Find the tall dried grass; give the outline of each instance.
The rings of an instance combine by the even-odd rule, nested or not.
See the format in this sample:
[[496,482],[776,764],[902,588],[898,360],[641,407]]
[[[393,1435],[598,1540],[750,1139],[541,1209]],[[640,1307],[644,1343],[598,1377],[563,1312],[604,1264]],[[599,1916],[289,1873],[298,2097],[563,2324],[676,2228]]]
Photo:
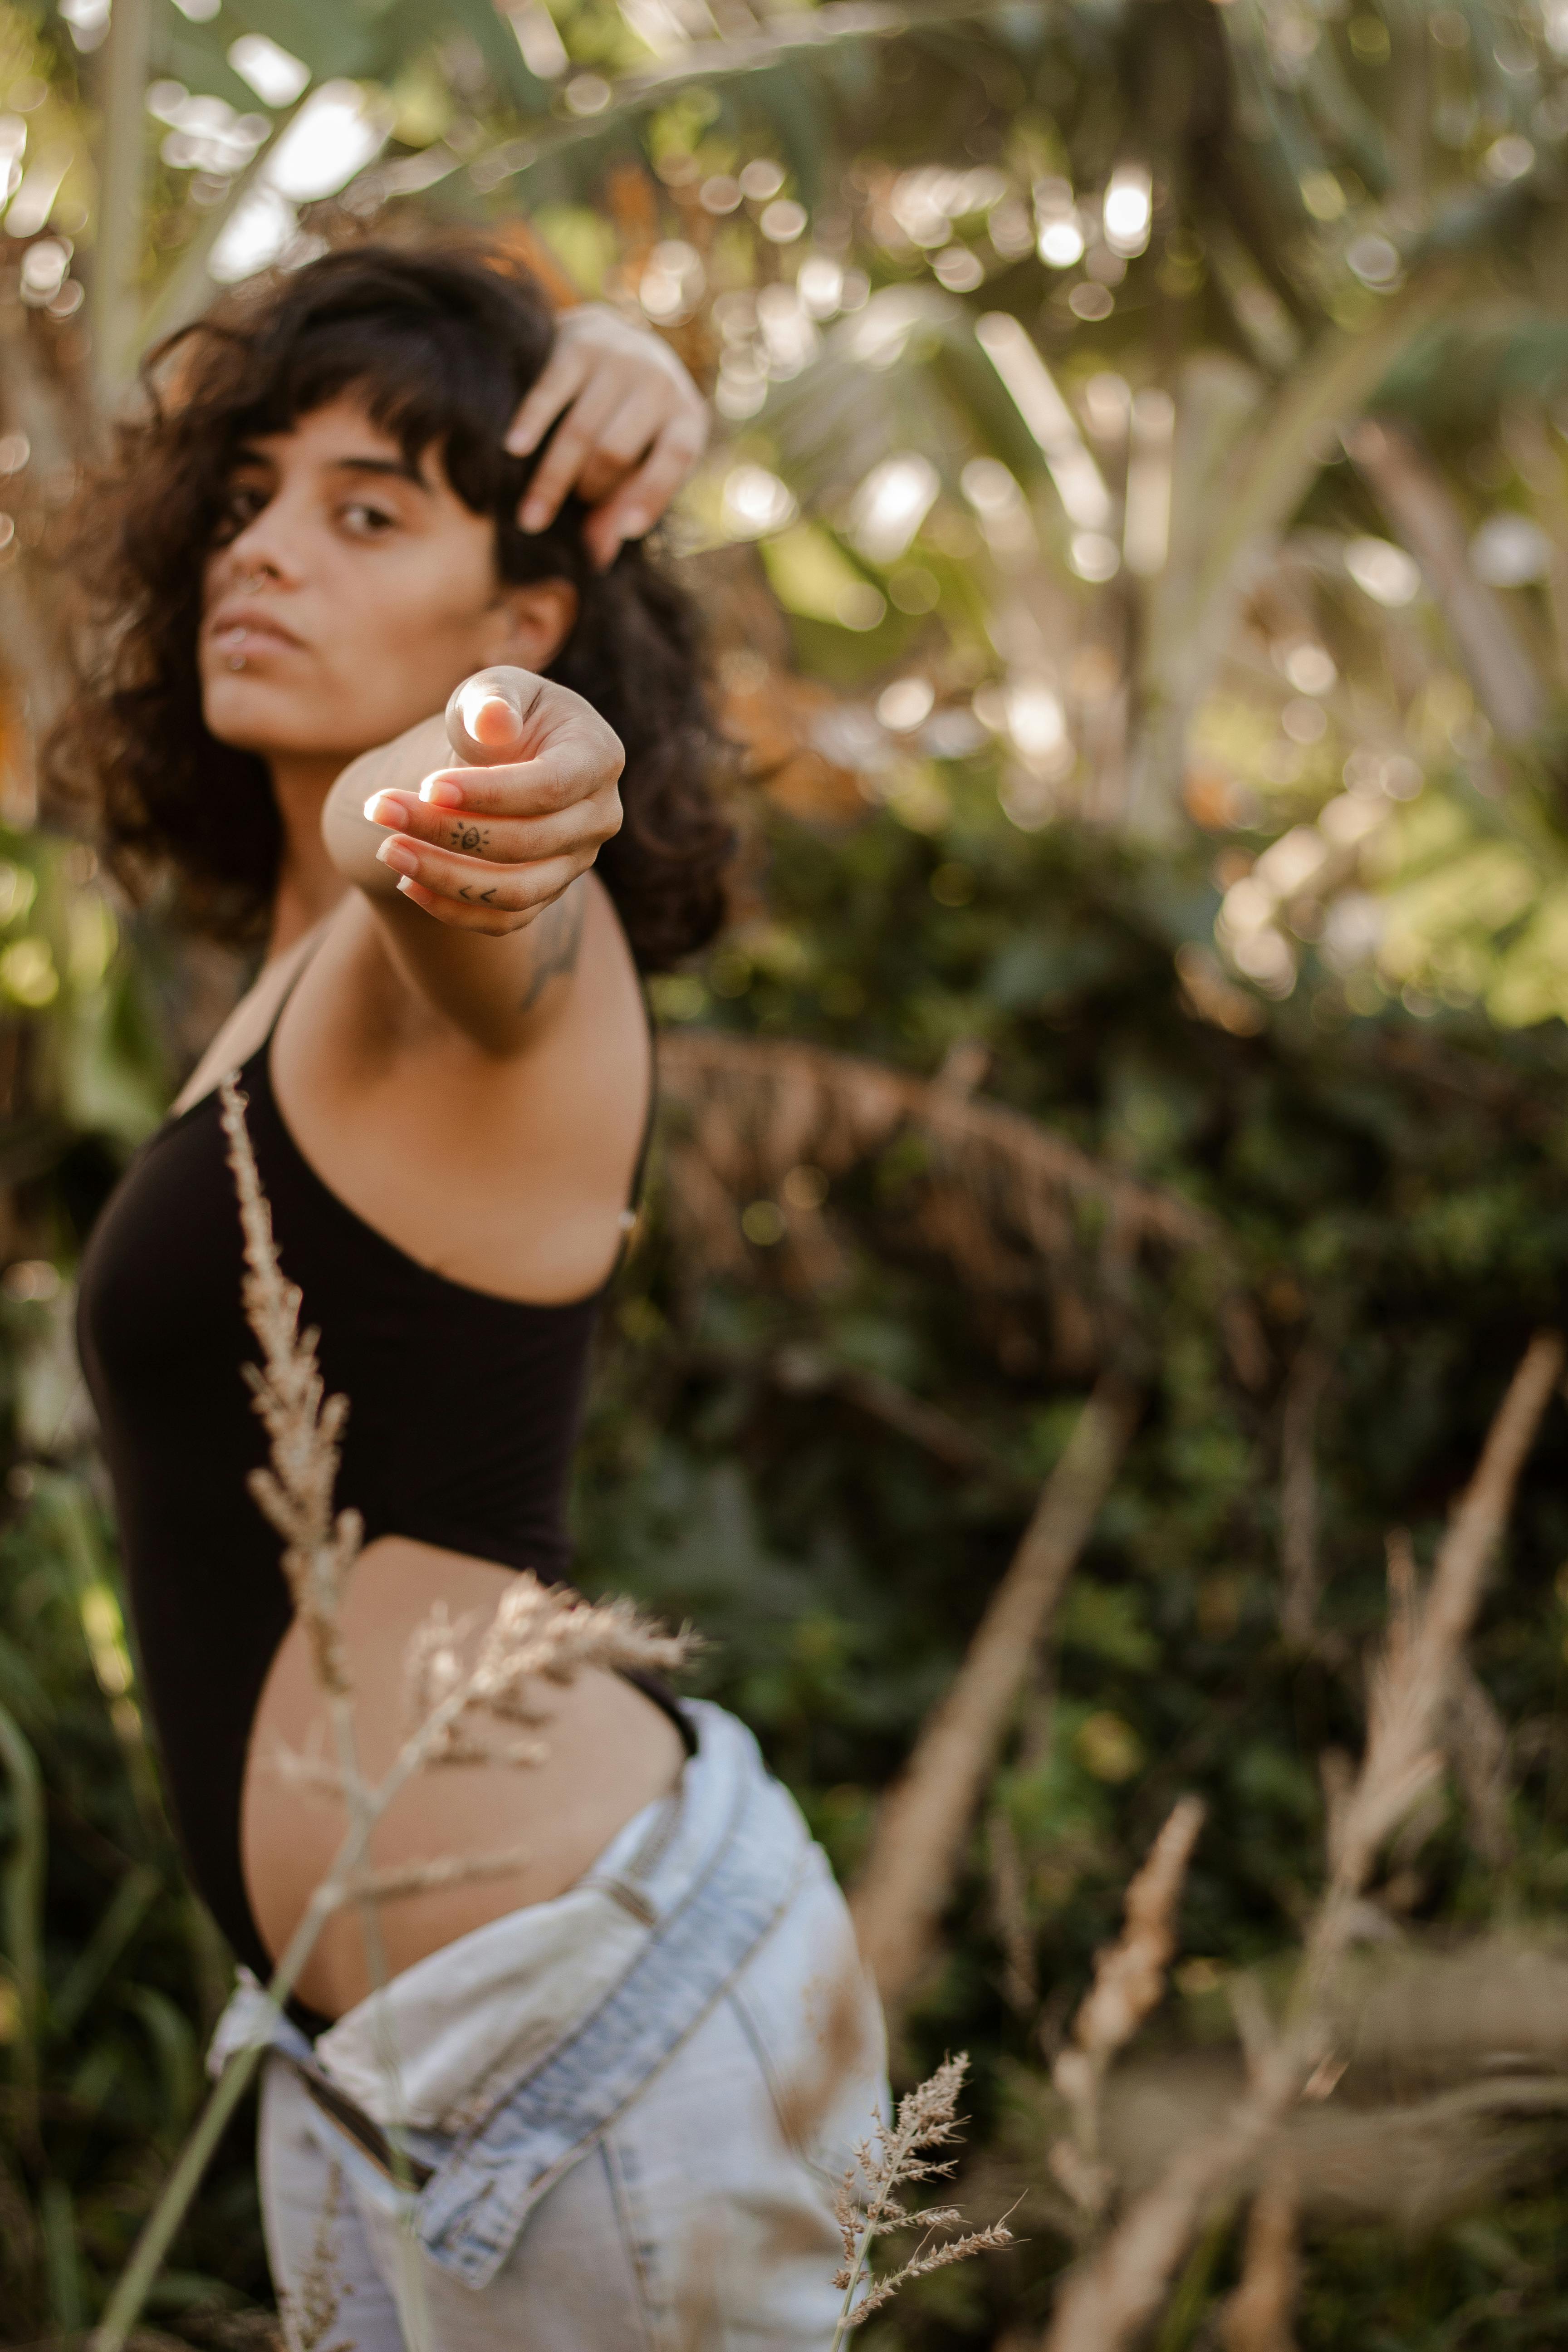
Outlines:
[[1299,2202],[1290,2173],[1283,2168],[1264,2181],[1254,2195],[1249,2211],[1241,2279],[1220,2314],[1219,2331],[1225,2352],[1296,2352],[1290,2323],[1300,2289],[1301,2271],[1298,2237]]
[[1406,1546],[1390,1545],[1391,1622],[1370,1678],[1367,1741],[1359,1770],[1331,1797],[1327,1832],[1329,1881],[1307,1927],[1292,1993],[1277,2026],[1256,2001],[1243,2020],[1249,2080],[1215,2124],[1183,2139],[1152,2185],[1132,2198],[1103,2242],[1068,2275],[1045,2340],[1046,2352],[1120,2352],[1162,2309],[1178,2265],[1217,2201],[1247,2182],[1264,2179],[1290,2112],[1303,2097],[1330,2095],[1344,2071],[1332,2008],[1334,1983],[1382,1847],[1443,1771],[1440,1737],[1489,1564],[1508,1517],[1517,1481],[1548,1402],[1563,1380],[1565,1348],[1554,1333],[1531,1341],[1492,1423],[1473,1477],[1453,1512],[1425,1593],[1419,1590]]
[[1052,2077],[1072,2116],[1073,2137],[1057,2141],[1050,2155],[1051,2170],[1089,2222],[1099,2221],[1113,2186],[1113,2176],[1100,2158],[1100,2091],[1110,2062],[1163,1997],[1166,1969],[1176,1947],[1176,1915],[1190,1858],[1203,1823],[1205,1808],[1194,1797],[1179,1799],[1125,1893],[1123,1931],[1097,1958],[1094,1980],[1073,2021],[1070,2040],[1056,2057]]
[[[1327,1885],[1306,1929],[1292,1992],[1277,2020],[1257,1996],[1238,1998],[1247,2079],[1185,2116],[1153,2176],[1131,2192],[1105,2108],[1112,2063],[1158,2003],[1176,1942],[1175,1914],[1203,1814],[1193,1798],[1178,1801],[1127,1891],[1122,1933],[1102,1954],[1053,2072],[1072,2127],[1050,2150],[1050,2168],[1094,2242],[1061,2287],[1044,2352],[1118,2352],[1157,2315],[1196,2236],[1231,2200],[1249,2200],[1242,2276],[1215,2322],[1227,2352],[1288,2352],[1300,2275],[1299,2226],[1314,2175],[1311,2125],[1321,2139],[1324,2101],[1377,2038],[1350,1994],[1347,1964],[1382,1852],[1452,1761],[1476,1836],[1501,1851],[1503,1732],[1463,1653],[1522,1465],[1564,1367],[1563,1341],[1542,1334],[1520,1363],[1423,1589],[1406,1542],[1390,1540],[1388,1633],[1368,1679],[1368,1730],[1360,1769],[1328,1774]],[[284,1278],[244,1122],[244,1101],[226,1087],[225,1114],[247,1242],[246,1304],[262,1359],[248,1373],[270,1450],[254,1491],[283,1540],[285,1568],[328,1711],[348,1727],[326,1778],[350,1816],[346,1836],[268,1990],[280,2006],[328,1916],[356,1902],[373,1935],[377,1905],[412,1890],[516,1864],[515,1853],[373,1869],[369,1837],[391,1800],[415,1771],[480,1759],[526,1766],[541,1754],[531,1689],[591,1664],[669,1668],[689,1645],[647,1625],[624,1602],[598,1606],[520,1580],[479,1641],[437,1609],[408,1650],[408,1734],[391,1769],[374,1787],[360,1776],[352,1743],[352,1687],[339,1612],[360,1538],[356,1519],[332,1505],[346,1401],[325,1396],[312,1333],[300,1329],[300,1297]],[[886,1996],[896,2003],[920,1975],[952,1885],[960,1852],[1049,1617],[1114,1477],[1137,1419],[1138,1397],[1121,1373],[1103,1371],[959,1673],[884,1808],[855,1904],[858,1928]],[[908,2210],[902,2191],[950,2171],[964,2060],[956,2059],[901,2101],[894,2121],[861,2147],[839,2203],[844,2257],[837,2343],[907,2282],[1010,2239],[1005,2223],[967,2232],[955,2208]],[[832,1158],[820,1121],[840,1119],[845,1153],[911,1115],[910,1101],[823,1079],[814,1059],[777,1097],[771,1069],[758,1085],[772,1165]],[[232,2061],[179,2159],[93,2339],[93,2352],[121,2352],[219,2133],[260,2056],[253,2049]],[[1563,2112],[1568,2095],[1546,2064],[1536,2076],[1453,2082],[1398,2115],[1442,2138],[1494,2117]],[[949,1168],[1035,1169],[1068,1196],[1089,1179],[1050,1138],[1043,1160],[964,1100],[976,1127],[921,1100],[918,1114],[953,1152]],[[1304,1362],[1293,1382],[1285,1486],[1310,1513],[1311,1425],[1324,1375]],[[1304,1647],[1315,1640],[1316,1551],[1300,1537],[1286,1559],[1288,1634]],[[1206,1246],[1209,1237],[1131,1188],[1120,1211],[1126,1229],[1170,1245]],[[873,2281],[868,2259],[881,2237],[910,2225],[924,2232],[901,2267]]]
[[[956,2158],[933,2153],[954,2147],[961,2132],[956,2103],[969,2063],[966,2053],[945,2061],[930,2078],[901,2098],[891,2125],[879,2124],[873,2137],[860,2144],[840,2186],[836,2208],[845,2259],[834,2283],[844,2295],[830,2352],[839,2352],[847,2335],[881,2307],[908,2283],[985,2251],[998,2250],[1013,2242],[1005,2221],[951,2237],[937,2233],[960,2229],[963,2217],[957,2208],[936,2206],[910,2211],[902,2193],[929,2180],[951,2179]],[[913,2227],[921,2232],[913,2252],[895,2271],[873,2281],[868,2275],[868,2257],[880,2239]]]

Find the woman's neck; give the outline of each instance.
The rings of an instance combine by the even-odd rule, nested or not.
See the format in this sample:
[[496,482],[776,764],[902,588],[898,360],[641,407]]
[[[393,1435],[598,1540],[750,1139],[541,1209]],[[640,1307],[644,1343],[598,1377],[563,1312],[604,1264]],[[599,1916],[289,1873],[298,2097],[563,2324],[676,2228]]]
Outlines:
[[337,905],[350,887],[331,860],[321,837],[321,816],[327,795],[346,761],[342,755],[277,757],[270,763],[274,796],[281,822],[284,841],[267,952],[268,962],[289,950]]

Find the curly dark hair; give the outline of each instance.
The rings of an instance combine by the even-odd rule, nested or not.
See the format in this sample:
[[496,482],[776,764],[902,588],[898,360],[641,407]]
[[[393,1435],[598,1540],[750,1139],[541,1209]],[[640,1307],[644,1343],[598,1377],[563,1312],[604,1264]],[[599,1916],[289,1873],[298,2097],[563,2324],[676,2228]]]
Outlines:
[[251,285],[163,343],[144,366],[145,412],[121,429],[115,462],[91,490],[81,554],[94,621],[83,634],[77,690],[45,750],[46,779],[65,800],[96,807],[108,863],[135,898],[169,875],[183,919],[215,937],[252,940],[262,929],[276,888],[283,837],[267,770],[259,756],[218,742],[204,724],[196,655],[205,556],[222,538],[230,475],[239,449],[353,390],[413,464],[435,446],[458,498],[494,522],[498,572],[510,583],[564,578],[577,590],[578,618],[549,672],[600,710],[625,744],[624,826],[597,858],[641,969],[660,970],[709,940],[719,927],[731,834],[713,803],[711,782],[724,748],[705,698],[697,615],[691,599],[635,543],[601,572],[582,545],[583,506],[570,499],[552,527],[525,536],[515,517],[535,462],[506,455],[501,439],[518,404],[542,371],[554,338],[553,312],[536,281],[507,253],[468,241],[416,250],[365,242]]

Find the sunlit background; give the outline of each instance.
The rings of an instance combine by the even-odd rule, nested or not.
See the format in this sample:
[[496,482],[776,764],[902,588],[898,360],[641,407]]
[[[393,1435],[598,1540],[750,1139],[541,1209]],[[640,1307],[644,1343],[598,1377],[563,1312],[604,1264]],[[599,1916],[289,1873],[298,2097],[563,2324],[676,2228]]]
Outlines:
[[[100,288],[96,380],[117,385],[146,332],[190,312],[214,287],[317,251],[349,221],[395,226],[414,213],[529,228],[559,295],[612,299],[669,336],[713,394],[719,434],[671,533],[687,552],[719,540],[750,543],[792,626],[789,669],[832,688],[811,710],[789,701],[798,746],[926,833],[980,793],[1026,832],[1073,818],[1155,837],[1209,835],[1219,911],[1186,946],[1183,977],[1202,1016],[1245,1028],[1265,1000],[1310,990],[1321,1020],[1479,1003],[1498,1022],[1531,1024],[1565,1009],[1568,918],[1554,820],[1565,546],[1558,183],[1568,121],[1564,11],[1234,5],[1091,10],[900,11],[863,0],[790,14],[679,0],[493,11],[474,0],[438,29],[412,9],[384,11],[373,36],[350,8],[225,9],[138,0],[147,244],[132,270],[137,314]],[[91,244],[109,7],[70,0],[62,37],[18,8],[5,18],[5,222],[23,301],[57,323],[78,318]],[[0,448],[22,520],[54,494],[16,432]],[[756,688],[735,648],[728,677],[742,710]]]

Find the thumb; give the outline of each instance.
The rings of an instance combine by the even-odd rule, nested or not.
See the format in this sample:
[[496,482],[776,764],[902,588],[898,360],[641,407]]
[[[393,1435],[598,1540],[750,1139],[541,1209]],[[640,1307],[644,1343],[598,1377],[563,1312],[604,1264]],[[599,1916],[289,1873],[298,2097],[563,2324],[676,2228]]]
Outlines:
[[447,705],[446,722],[449,740],[456,755],[472,764],[492,764],[517,755],[522,742],[526,714],[536,698],[539,682],[521,671],[493,669],[470,676],[456,690]]

